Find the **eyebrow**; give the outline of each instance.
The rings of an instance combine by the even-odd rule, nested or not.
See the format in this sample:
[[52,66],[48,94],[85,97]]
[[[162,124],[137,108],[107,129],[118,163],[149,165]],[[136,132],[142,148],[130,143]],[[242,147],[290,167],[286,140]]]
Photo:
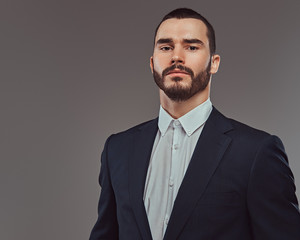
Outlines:
[[201,40],[195,38],[193,39],[183,39],[183,42],[186,43],[196,43],[201,45],[205,45],[204,44]]
[[162,39],[158,39],[156,43],[156,45],[169,43],[173,43],[173,40],[170,38],[160,38]]
[[[183,39],[183,43],[190,43],[188,44],[194,43],[202,45],[204,45],[204,43],[200,40],[196,38],[192,38],[194,39]],[[158,39],[156,43],[156,45],[170,43],[168,44],[173,43],[175,42],[170,38],[160,38],[162,39]]]

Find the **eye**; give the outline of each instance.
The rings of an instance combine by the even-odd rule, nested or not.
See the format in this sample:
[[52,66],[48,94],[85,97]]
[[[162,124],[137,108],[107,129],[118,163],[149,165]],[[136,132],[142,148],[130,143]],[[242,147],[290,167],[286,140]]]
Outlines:
[[194,51],[198,50],[198,47],[194,46],[190,46],[189,45],[188,50]]
[[164,51],[168,51],[172,50],[172,47],[168,46],[164,46],[160,47],[160,50]]

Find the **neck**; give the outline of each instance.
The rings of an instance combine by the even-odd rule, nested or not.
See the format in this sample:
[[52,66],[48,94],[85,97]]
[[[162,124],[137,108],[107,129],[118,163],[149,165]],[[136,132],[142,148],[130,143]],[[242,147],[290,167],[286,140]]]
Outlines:
[[187,113],[204,102],[209,98],[210,92],[210,88],[208,85],[207,88],[203,91],[196,94],[192,97],[189,99],[185,101],[179,102],[174,101],[167,97],[165,93],[161,90],[160,91],[160,103],[163,108],[175,119],[179,118]]

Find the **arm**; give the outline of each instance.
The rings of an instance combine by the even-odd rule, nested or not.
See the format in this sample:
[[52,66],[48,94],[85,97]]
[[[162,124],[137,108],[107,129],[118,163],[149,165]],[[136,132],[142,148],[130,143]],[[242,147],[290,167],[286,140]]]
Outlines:
[[256,155],[256,158],[253,164],[249,180],[247,199],[253,234],[253,239],[258,240],[300,240],[300,214],[298,206],[298,202],[295,193],[295,188],[293,175],[289,167],[287,157],[285,153],[283,145],[280,139],[275,136],[269,136],[263,143]]
[[90,237],[90,240],[118,240],[118,226],[116,208],[116,203],[115,198],[110,179],[110,175],[107,161],[108,153],[108,147],[109,141],[111,137],[109,137],[106,142],[102,153],[101,160],[101,169],[99,179],[99,183],[102,188],[100,198],[98,205],[98,218],[96,223],[92,230]]

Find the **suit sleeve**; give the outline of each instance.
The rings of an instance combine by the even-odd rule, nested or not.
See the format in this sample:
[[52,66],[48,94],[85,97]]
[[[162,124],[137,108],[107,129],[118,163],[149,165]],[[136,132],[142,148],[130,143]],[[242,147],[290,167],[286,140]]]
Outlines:
[[101,187],[101,193],[98,205],[98,218],[93,228],[89,240],[118,240],[118,226],[116,210],[116,204],[114,192],[111,183],[108,164],[108,147],[111,137],[109,137],[106,142],[101,157],[101,167],[99,179],[99,183]]
[[247,201],[251,221],[251,225],[253,232],[253,239],[258,240],[300,240],[300,215],[297,198],[295,194],[295,190],[294,178],[289,166],[287,157],[281,140],[275,136],[269,136],[263,143],[257,153],[252,167],[248,186]]

